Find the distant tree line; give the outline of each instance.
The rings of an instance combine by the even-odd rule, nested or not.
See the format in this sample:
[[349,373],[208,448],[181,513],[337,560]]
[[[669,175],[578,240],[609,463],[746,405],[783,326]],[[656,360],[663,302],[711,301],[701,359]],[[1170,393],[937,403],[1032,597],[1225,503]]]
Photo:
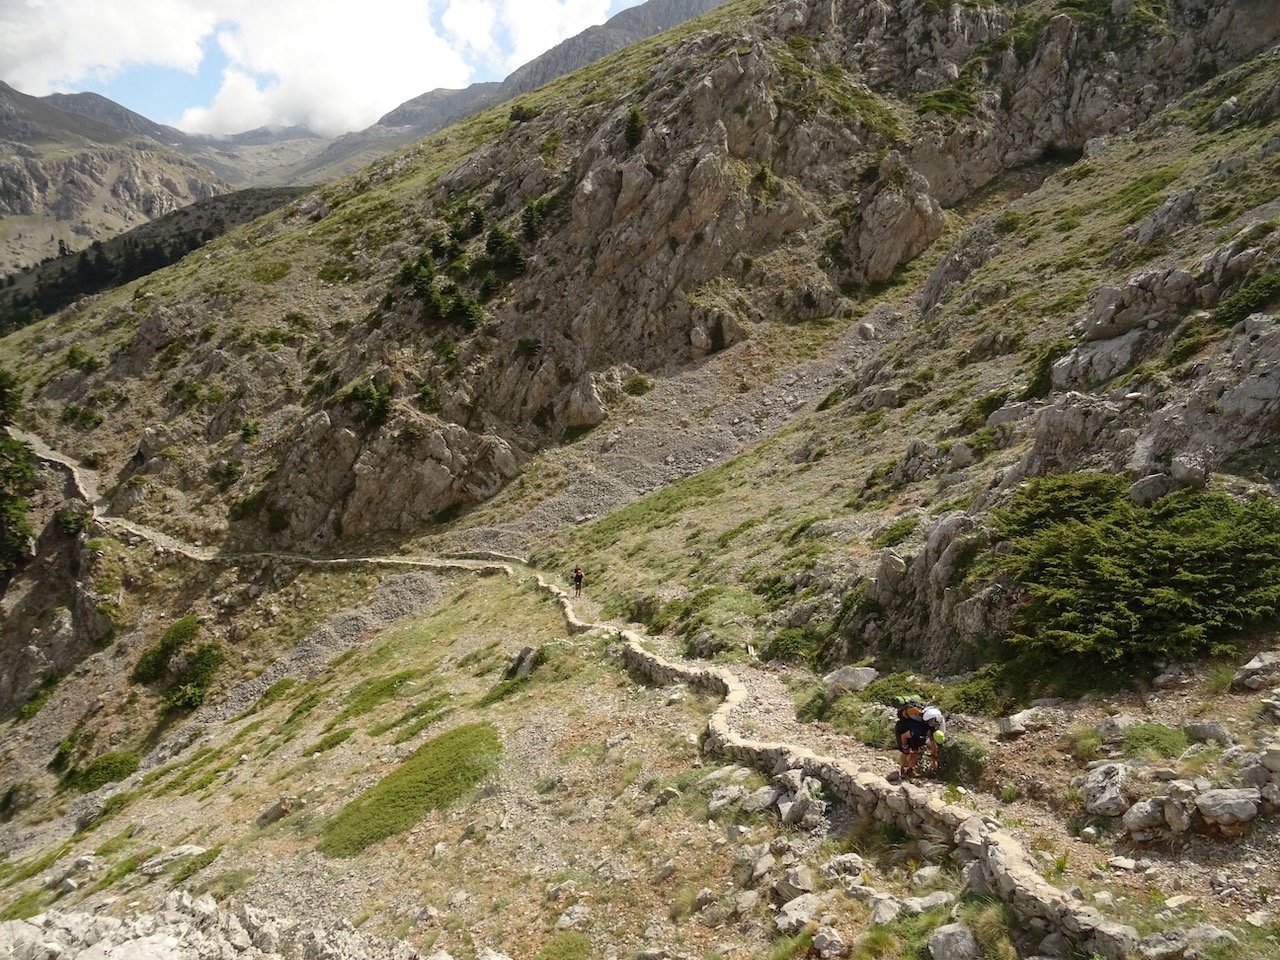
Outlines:
[[5,335],[59,310],[81,297],[107,290],[147,275],[176,261],[214,238],[226,228],[220,222],[201,231],[189,231],[163,238],[147,240],[126,236],[112,243],[109,250],[101,241],[94,241],[89,248],[45,261],[34,270],[34,283],[29,291],[26,284],[19,285],[17,275],[9,275],[0,294],[0,335]]

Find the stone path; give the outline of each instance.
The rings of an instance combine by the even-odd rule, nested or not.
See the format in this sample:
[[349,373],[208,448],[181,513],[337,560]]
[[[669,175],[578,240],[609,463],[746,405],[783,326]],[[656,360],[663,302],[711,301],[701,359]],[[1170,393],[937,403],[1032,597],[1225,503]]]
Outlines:
[[[707,751],[775,775],[794,769],[820,780],[858,814],[896,825],[908,834],[945,844],[970,870],[966,877],[970,887],[1001,896],[1025,919],[1060,934],[1087,951],[1118,960],[1138,942],[1136,930],[1114,922],[1045,881],[1029,851],[997,821],[971,809],[945,803],[932,791],[909,783],[894,785],[881,776],[884,754],[796,719],[784,672],[736,664],[732,670],[723,666],[679,660],[661,652],[663,641],[624,628],[582,619],[566,592],[534,572],[532,579],[559,604],[570,633],[598,632],[617,637],[623,645],[623,659],[630,671],[653,683],[683,683],[721,695],[724,701],[708,723]],[[512,557],[489,558],[480,550],[465,558],[370,557],[321,559],[281,554],[218,555],[145,526],[108,516],[96,495],[96,477],[27,433],[10,432],[30,444],[37,458],[66,471],[76,495],[93,504],[95,521],[197,560],[237,562],[256,556],[319,566],[374,565],[431,573],[469,571],[481,575],[522,576]],[[232,690],[221,706],[214,706],[192,719],[203,722],[223,720],[248,706],[271,682],[296,670],[308,670],[317,659],[340,651],[322,639],[308,638],[296,652],[297,660],[285,658],[278,669]],[[159,755],[182,747],[182,733],[157,748]],[[425,582],[417,587],[429,595],[435,591]],[[384,616],[406,607],[393,603]]]

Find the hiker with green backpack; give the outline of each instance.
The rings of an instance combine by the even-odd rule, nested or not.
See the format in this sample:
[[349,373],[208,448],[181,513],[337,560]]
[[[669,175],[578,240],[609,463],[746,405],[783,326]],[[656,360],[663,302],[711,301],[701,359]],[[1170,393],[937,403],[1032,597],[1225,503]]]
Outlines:
[[945,740],[946,718],[938,707],[911,701],[903,701],[899,703],[894,733],[895,742],[899,752],[899,778],[905,780],[916,776],[920,755],[927,744],[931,760],[931,770],[936,772],[938,765],[938,748]]

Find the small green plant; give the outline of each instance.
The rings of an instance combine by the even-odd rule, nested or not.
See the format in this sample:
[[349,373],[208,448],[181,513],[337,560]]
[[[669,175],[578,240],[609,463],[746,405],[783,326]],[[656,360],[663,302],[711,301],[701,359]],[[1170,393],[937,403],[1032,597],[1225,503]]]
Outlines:
[[180,886],[197,873],[214,862],[223,851],[220,845],[208,849],[201,853],[181,858],[173,863],[168,869],[169,876],[174,887]]
[[1187,749],[1188,741],[1185,731],[1158,723],[1139,723],[1124,729],[1123,744],[1125,754],[1134,757],[1162,758],[1166,759],[1178,757]]
[[1273,270],[1249,281],[1234,294],[1220,302],[1213,314],[1215,321],[1221,325],[1227,326],[1239,322],[1255,312],[1259,311],[1280,300],[1280,270]]
[[329,857],[351,857],[382,840],[408,830],[430,811],[448,806],[472,789],[493,771],[501,754],[501,743],[496,728],[484,722],[458,727],[427,742],[398,768],[365,793],[349,803],[325,828],[318,849]]
[[166,631],[158,643],[144,650],[132,672],[130,678],[133,683],[148,684],[159,680],[164,674],[173,655],[180,649],[194,640],[199,630],[199,623],[194,615],[190,615],[173,623]]
[[355,727],[343,727],[329,733],[313,744],[305,748],[304,753],[309,755],[324,752],[342,744],[355,733]]
[[1020,919],[1011,907],[1003,902],[984,899],[979,899],[961,905],[961,918],[972,932],[982,949],[982,956],[991,960],[1018,960],[1019,954],[1013,940],[1022,927]]
[[252,279],[259,283],[266,285],[272,284],[284,278],[291,271],[291,264],[286,261],[269,261],[255,266],[251,272]]
[[586,934],[576,931],[563,931],[553,935],[535,955],[534,960],[588,960],[592,955],[591,940]]
[[56,690],[61,680],[61,676],[57,674],[51,674],[45,677],[36,691],[19,710],[18,717],[18,722],[23,723],[35,716]]
[[81,344],[74,344],[67,350],[66,359],[67,366],[83,373],[90,373],[100,369],[103,365],[102,361],[88,352]]
[[643,374],[638,373],[628,376],[622,383],[621,389],[624,393],[630,396],[637,397],[642,396],[653,389],[653,382],[649,377]]
[[914,516],[907,516],[899,519],[871,539],[870,546],[877,548],[887,548],[897,546],[906,541],[915,530],[918,525],[918,518]]
[[347,402],[356,408],[358,419],[367,426],[374,428],[380,427],[388,421],[393,410],[394,402],[390,384],[374,384],[373,381],[353,387],[346,396]]
[[1103,740],[1101,733],[1095,728],[1091,726],[1076,726],[1066,733],[1067,748],[1073,758],[1083,763],[1097,759]]
[[120,781],[132,775],[138,768],[140,760],[137,754],[130,752],[107,752],[97,757],[84,769],[71,771],[64,777],[63,784],[85,794],[109,783]]

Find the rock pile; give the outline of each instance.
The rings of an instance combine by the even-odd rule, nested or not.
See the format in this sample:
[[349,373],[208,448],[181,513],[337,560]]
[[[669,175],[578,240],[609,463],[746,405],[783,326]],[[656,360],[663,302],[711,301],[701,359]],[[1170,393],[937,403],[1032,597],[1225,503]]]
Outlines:
[[194,899],[185,892],[172,892],[155,913],[139,913],[123,919],[108,916],[50,911],[30,919],[0,922],[0,955],[19,960],[41,960],[52,957],[69,960],[220,960],[232,956],[247,960],[416,960],[420,955],[402,941],[382,940],[359,933],[349,922],[329,926],[283,918],[242,904],[232,910],[221,910],[210,895]]

